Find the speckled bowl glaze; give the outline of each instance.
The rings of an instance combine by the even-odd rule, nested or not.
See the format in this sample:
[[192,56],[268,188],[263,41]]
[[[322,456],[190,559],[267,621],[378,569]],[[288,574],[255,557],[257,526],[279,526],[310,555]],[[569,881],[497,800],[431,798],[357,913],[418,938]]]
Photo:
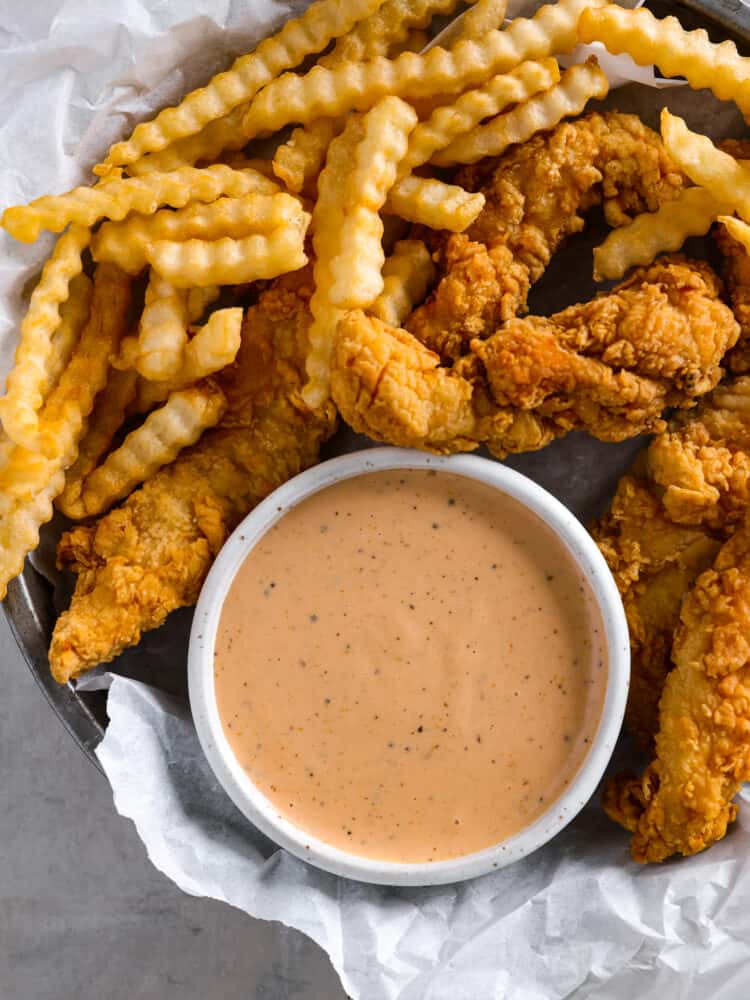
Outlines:
[[[531,480],[497,462],[473,456],[436,457],[409,450],[380,448],[353,453],[318,465],[283,485],[249,514],[224,545],[204,585],[194,617],[189,648],[189,692],[194,721],[203,750],[219,782],[246,817],[277,844],[310,863],[335,874],[371,883],[408,886],[445,884],[473,878],[518,861],[550,840],[575,817],[596,789],[613,751],[622,723],[628,689],[630,665],[628,631],[621,599],[601,553],[576,517],[553,496]],[[254,545],[286,512],[310,496],[338,482],[367,473],[403,469],[435,469],[482,482],[516,499],[540,517],[559,536],[590,586],[601,615],[608,659],[608,677],[603,709],[597,731],[588,754],[569,787],[540,818],[514,836],[485,850],[450,859],[426,863],[397,863],[374,860],[345,852],[311,836],[282,816],[256,786],[235,757],[223,729],[217,705],[214,678],[214,646],[223,603],[236,574]]]

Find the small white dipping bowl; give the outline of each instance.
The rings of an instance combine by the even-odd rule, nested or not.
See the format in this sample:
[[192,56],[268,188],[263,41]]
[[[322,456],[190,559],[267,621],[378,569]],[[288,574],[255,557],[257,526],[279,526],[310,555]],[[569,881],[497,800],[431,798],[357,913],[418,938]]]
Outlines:
[[[263,833],[296,856],[329,872],[366,882],[405,886],[445,884],[473,878],[520,860],[550,840],[575,817],[594,792],[611,757],[622,724],[629,682],[629,638],[623,607],[612,577],[598,548],[578,520],[556,498],[529,479],[495,461],[472,456],[437,457],[410,450],[379,448],[346,455],[315,466],[283,485],[250,513],[225,543],[204,584],[193,621],[189,651],[189,693],[192,712],[201,745],[218,780],[244,815]],[[287,511],[314,494],[338,482],[372,472],[398,469],[433,469],[476,480],[516,499],[546,522],[561,539],[589,585],[602,617],[608,663],[608,676],[604,705],[596,734],[585,760],[567,789],[541,817],[513,837],[481,851],[446,860],[424,863],[398,863],[369,859],[338,849],[308,834],[279,813],[238,762],[225,735],[217,705],[214,675],[214,646],[224,601],[236,574],[255,544]]]

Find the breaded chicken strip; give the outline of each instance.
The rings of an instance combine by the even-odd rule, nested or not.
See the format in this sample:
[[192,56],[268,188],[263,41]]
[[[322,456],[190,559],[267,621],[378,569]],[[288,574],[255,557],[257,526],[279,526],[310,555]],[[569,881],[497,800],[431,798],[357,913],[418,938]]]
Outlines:
[[604,440],[619,440],[665,427],[660,415],[667,406],[685,405],[719,381],[721,356],[735,341],[738,329],[730,309],[719,300],[719,282],[706,265],[666,259],[632,276],[619,289],[547,319],[536,317],[511,321],[487,339],[472,342],[474,355],[458,359],[451,368],[442,367],[440,357],[405,330],[396,329],[354,310],[337,331],[332,366],[332,396],[349,425],[377,440],[439,452],[466,451],[485,443],[498,457],[539,448],[572,429],[583,429]]
[[639,269],[614,290],[548,318],[512,319],[486,340],[472,341],[472,349],[483,361],[496,403],[535,412],[565,430],[583,428],[602,440],[621,440],[642,432],[662,429],[661,414],[667,407],[689,405],[693,398],[712,390],[722,375],[721,360],[738,339],[738,326],[730,310],[719,299],[721,284],[708,265],[666,257],[647,268]]
[[634,468],[620,482],[609,510],[591,529],[612,571],[624,603],[631,636],[631,682],[626,719],[629,730],[643,749],[649,749],[657,730],[657,709],[665,679],[671,668],[671,646],[682,600],[698,574],[709,566],[719,548],[748,510],[750,499],[750,377],[740,377],[722,384],[701,400],[696,408],[674,414],[665,432],[656,436],[636,461]]
[[310,412],[298,393],[303,381],[311,288],[309,271],[278,280],[245,314],[242,344],[236,363],[219,378],[230,405],[220,425],[145,484],[121,506],[91,526],[77,527],[63,536],[58,553],[60,564],[79,574],[71,606],[57,621],[50,650],[52,674],[61,684],[137,643],[143,632],[160,626],[171,611],[195,602],[204,579],[223,542],[246,513],[277,486],[318,460],[320,444],[334,431],[335,416],[331,405]]
[[626,726],[640,749],[651,752],[658,727],[658,704],[671,663],[672,642],[683,598],[698,575],[710,566],[720,547],[720,542],[701,529],[672,524],[648,482],[637,474],[639,462],[633,473],[621,479],[609,510],[592,528],[592,532],[611,570],[623,601],[629,629],[631,652],[631,680],[626,713]]
[[750,503],[750,376],[743,376],[720,385],[692,411],[675,414],[666,433],[656,438],[648,449],[647,462],[649,480],[660,497],[667,516],[674,523],[699,526],[724,534],[743,517]]
[[484,443],[500,458],[509,452],[535,450],[548,444],[555,436],[555,431],[531,414],[518,413],[510,408],[499,408],[492,400],[477,362],[470,358],[462,359],[451,369],[441,368],[439,357],[404,330],[392,327],[359,311],[351,311],[340,324],[335,338],[331,380],[332,396],[343,419],[355,430],[376,440],[399,446],[413,447],[442,454],[473,450]]
[[737,812],[732,800],[750,775],[750,524],[746,520],[720,551],[712,568],[701,575],[683,603],[673,649],[674,670],[668,676],[660,703],[656,755],[641,779],[624,776],[609,785],[603,804],[609,816],[632,832],[631,852],[638,862],[658,862],[675,854],[692,855],[722,838]]
[[609,112],[591,114],[559,126],[511,149],[498,160],[487,160],[459,172],[456,182],[471,190],[481,190],[486,199],[485,207],[465,235],[443,237],[436,255],[443,277],[429,301],[410,318],[407,329],[444,358],[457,358],[472,337],[482,337],[515,315],[525,312],[529,288],[540,278],[564,239],[584,228],[583,214],[594,205],[602,204],[608,222],[615,227],[628,222],[638,213],[655,210],[664,202],[674,199],[687,181],[668,156],[658,135],[633,115]]

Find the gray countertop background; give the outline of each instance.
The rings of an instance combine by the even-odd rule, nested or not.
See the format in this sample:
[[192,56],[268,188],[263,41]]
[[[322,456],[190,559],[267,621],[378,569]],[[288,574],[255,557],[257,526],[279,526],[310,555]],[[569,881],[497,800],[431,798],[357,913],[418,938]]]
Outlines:
[[0,1000],[217,1000],[343,1000],[344,994],[326,956],[309,940],[276,924],[255,921],[222,903],[187,896],[153,868],[131,822],[116,815],[108,782],[82,754],[48,706],[27,669],[0,612]]

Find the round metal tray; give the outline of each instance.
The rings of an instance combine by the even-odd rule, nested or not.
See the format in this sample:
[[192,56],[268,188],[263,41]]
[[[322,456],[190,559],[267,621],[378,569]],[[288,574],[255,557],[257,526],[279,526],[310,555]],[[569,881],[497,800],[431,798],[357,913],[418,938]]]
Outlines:
[[[51,584],[27,562],[23,575],[11,584],[3,607],[17,643],[32,674],[62,722],[89,758],[96,764],[95,750],[107,726],[106,695],[100,691],[76,691],[74,684],[58,685],[49,674],[47,651],[56,615]],[[608,499],[620,474],[626,469],[641,444],[636,440],[619,445],[606,445],[577,433],[538,453],[515,457],[507,462],[553,492],[585,522],[600,511]],[[186,657],[191,611],[186,608],[171,615],[164,627],[146,635],[139,646],[126,652],[108,667],[114,672],[142,680],[186,699]],[[644,92],[644,88],[634,86],[615,91],[603,105],[639,113],[651,126],[657,126],[659,110],[665,103],[713,136],[740,135],[747,130],[738,113],[728,104],[719,105],[707,94],[680,89]],[[599,289],[588,278],[591,248],[601,241],[606,230],[596,219],[569,249],[558,255],[532,295],[530,304],[533,312],[550,312],[589,297]],[[750,8],[739,0],[683,0],[683,5],[648,3],[657,14],[678,13],[686,27],[705,27],[715,40],[731,36],[742,49],[750,40]],[[372,444],[344,429],[327,445],[323,458]],[[689,251],[693,256],[707,256],[706,241],[690,242]]]

